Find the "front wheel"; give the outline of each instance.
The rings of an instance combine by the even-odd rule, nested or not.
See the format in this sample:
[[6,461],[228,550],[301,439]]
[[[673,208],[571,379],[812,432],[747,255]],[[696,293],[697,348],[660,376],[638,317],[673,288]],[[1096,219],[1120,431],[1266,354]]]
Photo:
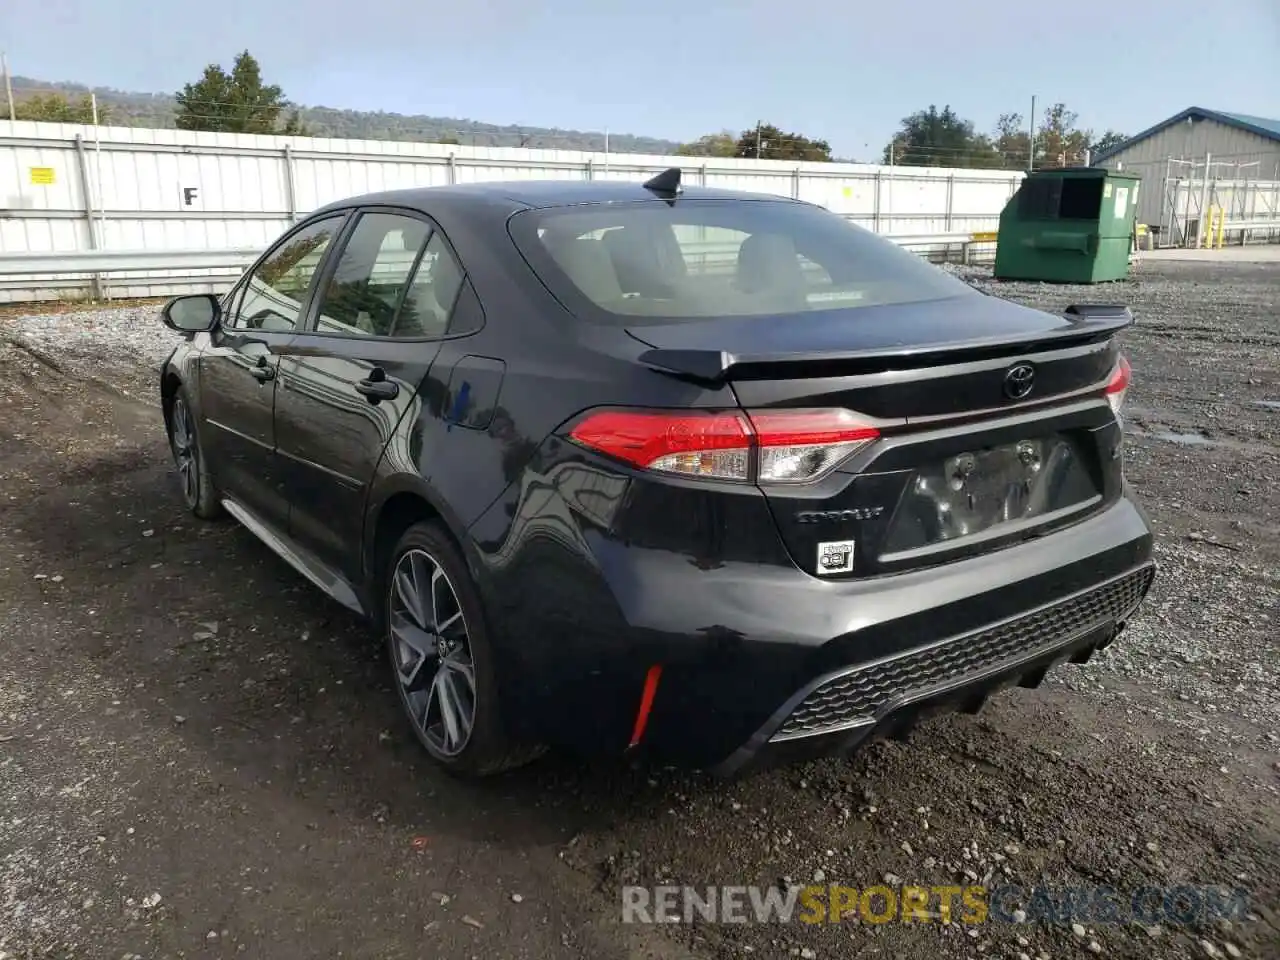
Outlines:
[[541,751],[512,744],[502,728],[490,646],[477,590],[457,549],[441,525],[423,522],[408,528],[390,555],[385,578],[384,617],[388,653],[400,702],[419,741],[438,764],[452,772],[473,776],[489,775],[533,760]]
[[180,387],[172,400],[168,420],[169,441],[184,501],[193,514],[203,519],[215,519],[222,511],[219,495],[208,469],[194,413],[184,389]]

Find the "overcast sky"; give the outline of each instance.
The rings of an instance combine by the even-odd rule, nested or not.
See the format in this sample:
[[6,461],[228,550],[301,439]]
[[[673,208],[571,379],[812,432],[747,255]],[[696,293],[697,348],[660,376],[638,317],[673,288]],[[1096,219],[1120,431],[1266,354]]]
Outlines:
[[304,104],[446,116],[493,122],[637,133],[685,140],[723,128],[744,129],[759,120],[830,141],[837,154],[865,160],[877,155],[904,115],[931,103],[948,104],[987,131],[1002,111],[1027,113],[1033,93],[1039,105],[1061,100],[1078,112],[1083,126],[1134,133],[1190,105],[1280,118],[1280,0],[1075,0],[1038,3],[1021,0],[860,0],[305,0],[223,0],[201,5],[158,0],[0,0],[0,42],[14,74],[135,90],[173,92],[215,60],[229,67],[234,54],[247,47],[291,100]]

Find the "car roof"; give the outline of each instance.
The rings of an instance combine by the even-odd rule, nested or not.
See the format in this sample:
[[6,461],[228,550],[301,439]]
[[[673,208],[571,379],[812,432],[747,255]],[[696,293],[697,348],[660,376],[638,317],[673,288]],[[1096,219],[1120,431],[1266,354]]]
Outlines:
[[[509,207],[512,212],[522,208],[543,208],[581,204],[664,200],[664,196],[645,189],[641,181],[549,180],[498,181],[427,187],[372,193],[348,198],[329,204],[317,212],[366,205],[398,206],[430,212],[441,204],[456,208],[472,205],[490,207],[496,205]],[[687,199],[796,202],[786,197],[687,185],[678,198]]]

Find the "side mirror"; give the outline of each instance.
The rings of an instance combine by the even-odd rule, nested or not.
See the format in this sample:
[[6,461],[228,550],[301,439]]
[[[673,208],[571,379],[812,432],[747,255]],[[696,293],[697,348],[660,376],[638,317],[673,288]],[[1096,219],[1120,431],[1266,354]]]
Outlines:
[[166,326],[180,333],[191,334],[210,331],[216,326],[220,319],[220,299],[213,294],[195,294],[175,297],[168,301],[162,309],[161,316]]

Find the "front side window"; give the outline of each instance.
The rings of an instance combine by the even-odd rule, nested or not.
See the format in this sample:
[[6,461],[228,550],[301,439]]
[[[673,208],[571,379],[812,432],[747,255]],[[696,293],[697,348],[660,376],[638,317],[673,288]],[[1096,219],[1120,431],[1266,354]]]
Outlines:
[[820,208],[785,201],[753,200],[657,200],[620,204],[597,204],[524,211],[510,221],[511,236],[552,293],[583,319],[630,324],[723,316],[790,315],[880,305],[920,302],[972,293],[969,287],[913,254]]
[[318,220],[294,233],[255,268],[246,283],[231,325],[236,328],[288,332],[297,328],[303,302],[321,262],[344,220],[343,215]]

